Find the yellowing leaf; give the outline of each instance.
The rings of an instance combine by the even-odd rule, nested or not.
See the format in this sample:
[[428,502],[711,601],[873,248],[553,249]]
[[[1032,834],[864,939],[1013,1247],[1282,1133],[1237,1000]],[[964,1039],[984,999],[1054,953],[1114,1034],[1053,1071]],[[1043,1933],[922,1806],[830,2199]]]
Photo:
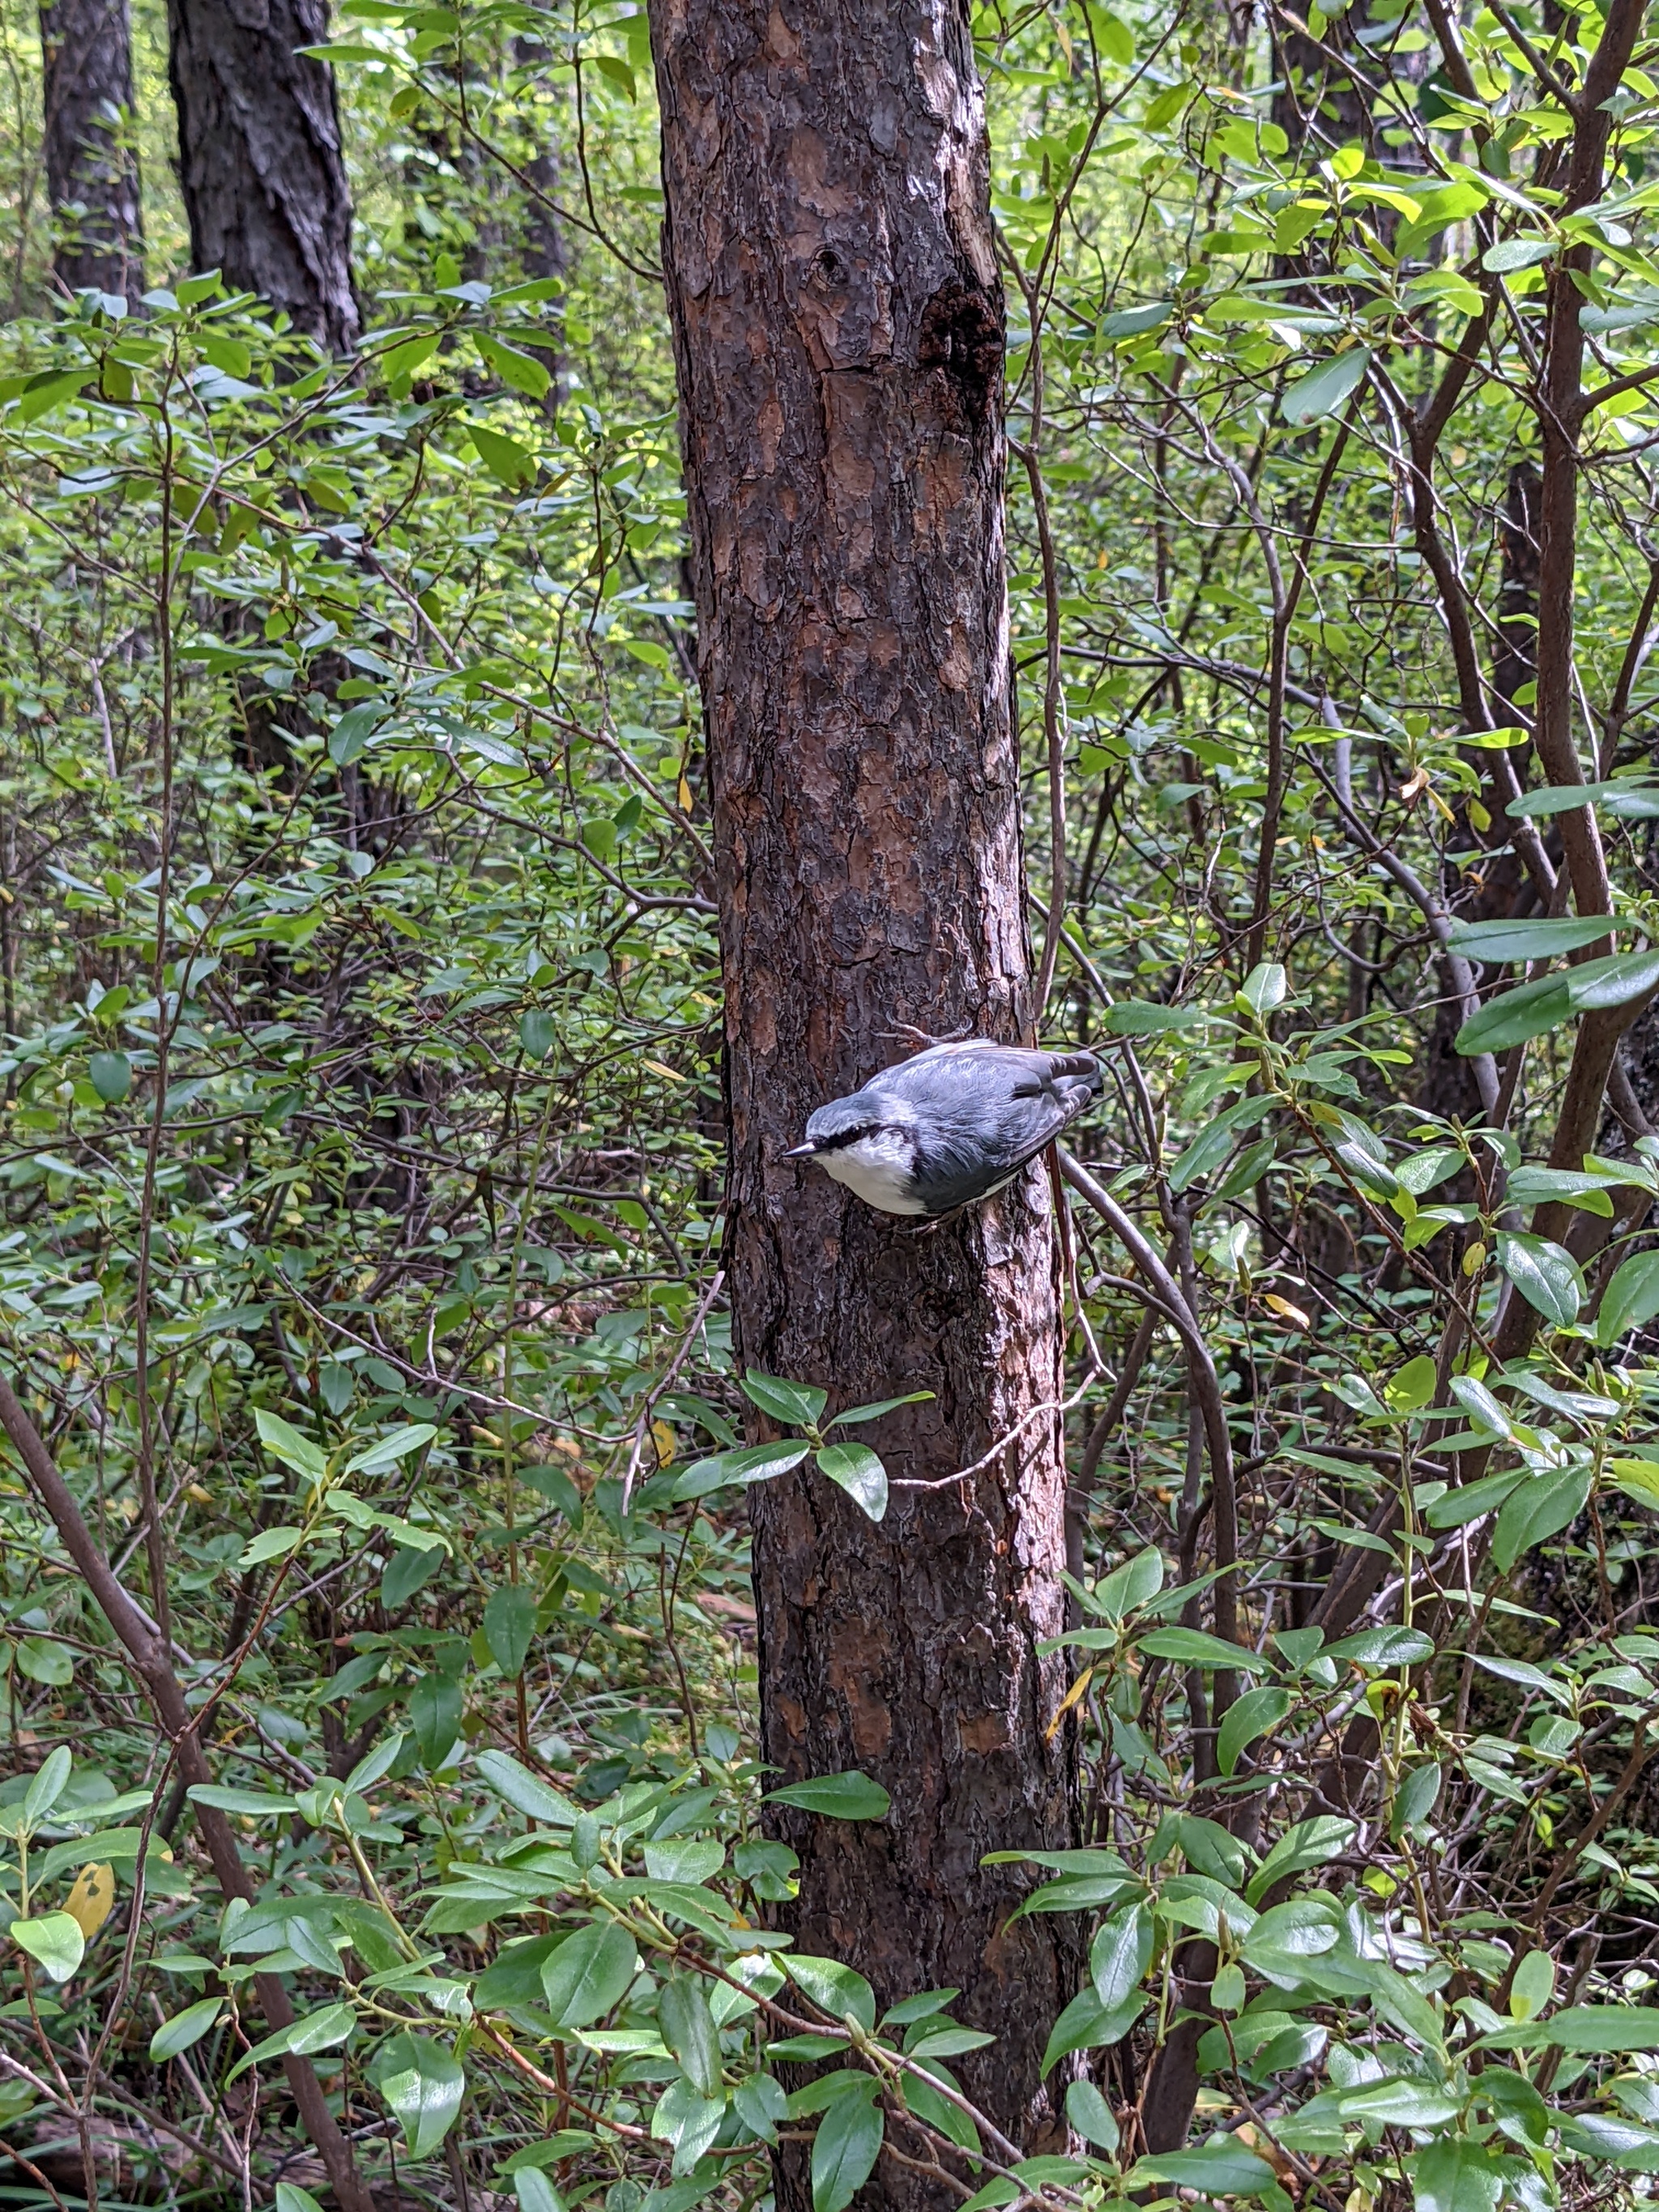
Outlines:
[[1066,1712],[1078,1704],[1086,1691],[1092,1678],[1094,1668],[1091,1666],[1084,1669],[1063,1698],[1045,1732],[1045,1741],[1051,1741],[1057,1732]]
[[92,1863],[82,1868],[62,1907],[80,1926],[84,1938],[89,1942],[109,1916],[114,1901],[115,1882],[112,1866],[107,1863]]
[[674,1431],[669,1425],[660,1420],[653,1420],[651,1425],[652,1440],[655,1448],[659,1466],[666,1467],[674,1462],[678,1450],[678,1440]]
[[1297,1306],[1277,1294],[1267,1293],[1264,1301],[1270,1310],[1304,1330],[1311,1326],[1310,1316]]

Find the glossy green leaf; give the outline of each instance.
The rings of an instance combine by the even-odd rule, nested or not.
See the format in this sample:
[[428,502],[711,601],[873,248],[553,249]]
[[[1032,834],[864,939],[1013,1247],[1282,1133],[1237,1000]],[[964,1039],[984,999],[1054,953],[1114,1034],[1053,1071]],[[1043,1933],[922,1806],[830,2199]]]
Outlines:
[[568,2029],[586,2027],[611,2011],[627,1992],[639,1968],[634,1939],[624,1927],[609,1922],[590,1923],[567,1938],[542,1965],[542,1983],[548,2011],[556,2021]]
[[1554,958],[1595,943],[1614,926],[1601,916],[1565,916],[1553,919],[1454,923],[1449,933],[1449,947],[1471,960],[1494,963],[1528,962]]
[[827,1817],[852,1820],[878,1820],[885,1818],[891,1807],[888,1790],[856,1770],[781,1787],[766,1794],[763,1802],[786,1805]]
[[522,1583],[506,1583],[493,1591],[485,1605],[483,1620],[483,1632],[490,1654],[505,1678],[514,1680],[522,1673],[534,1639],[538,1604],[533,1591]]
[[210,1996],[190,2006],[165,2021],[155,2033],[150,2040],[149,2055],[153,2063],[162,2063],[190,2049],[212,2029],[223,2011],[224,1999]]
[[1293,1701],[1291,1692],[1271,1686],[1247,1691],[1231,1706],[1224,1718],[1217,1739],[1217,1763],[1223,1776],[1232,1775],[1246,1747],[1273,1729],[1291,1710]]
[[876,2019],[875,1999],[868,1982],[852,1968],[837,1961],[802,1954],[783,1954],[778,1960],[788,1977],[823,2012],[837,2022],[850,2014],[866,2030],[873,2029]]
[[757,1407],[775,1420],[799,1428],[817,1425],[828,1401],[828,1392],[815,1386],[792,1382],[750,1370],[746,1372],[739,1387]]
[[1576,1321],[1585,1295],[1583,1279],[1577,1264],[1562,1246],[1535,1235],[1499,1231],[1495,1240],[1498,1264],[1522,1297],[1555,1327],[1567,1327]]
[[876,2085],[872,2080],[869,2094],[854,2092],[836,2099],[819,2123],[811,2148],[811,2184],[813,2212],[844,2212],[872,2171],[880,2151],[884,2126],[884,2114],[875,2099]]
[[872,1522],[879,1522],[885,1516],[889,1498],[888,1478],[884,1463],[874,1451],[861,1444],[848,1443],[830,1446],[816,1453],[816,1463],[820,1472],[847,1492]]
[[1138,1902],[1109,1917],[1097,1933],[1090,1952],[1090,1972],[1096,1995],[1103,2011],[1115,2013],[1137,1991],[1150,1964],[1154,1946],[1154,1925],[1152,1913],[1144,1903]]
[[40,1917],[14,1919],[9,1923],[9,1933],[13,1942],[29,1954],[54,1982],[64,1982],[74,1974],[82,1961],[86,1946],[84,1933],[78,1921],[68,1912],[55,1911]]
[[392,2036],[377,2052],[373,2075],[376,2087],[399,2123],[410,2155],[416,2160],[428,2156],[440,2147],[457,2117],[465,2089],[465,2069],[448,2049],[426,2038],[407,2032]]

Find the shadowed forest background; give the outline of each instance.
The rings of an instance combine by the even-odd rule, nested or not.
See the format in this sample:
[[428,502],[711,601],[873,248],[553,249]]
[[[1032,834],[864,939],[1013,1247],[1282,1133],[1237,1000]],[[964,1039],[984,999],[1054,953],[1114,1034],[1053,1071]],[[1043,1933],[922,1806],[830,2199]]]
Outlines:
[[[1138,7],[691,6],[218,0],[0,2],[0,2194],[8,2204],[832,2212],[1259,2201],[1272,2212],[1536,2212],[1645,2197],[1659,2169],[1659,1610],[1651,1553],[1659,1498],[1659,874],[1655,873],[1659,56],[1636,2]],[[917,1232],[777,1158],[815,1105],[954,1024],[1099,1053],[1106,1090],[1068,1148],[979,1214]]]

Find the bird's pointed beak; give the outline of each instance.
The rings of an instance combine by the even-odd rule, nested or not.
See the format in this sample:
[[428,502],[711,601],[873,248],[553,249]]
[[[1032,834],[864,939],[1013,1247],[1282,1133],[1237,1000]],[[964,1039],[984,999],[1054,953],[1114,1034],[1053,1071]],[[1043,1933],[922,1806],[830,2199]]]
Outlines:
[[814,1141],[809,1139],[799,1146],[786,1151],[782,1157],[788,1159],[799,1159],[813,1158],[819,1148]]

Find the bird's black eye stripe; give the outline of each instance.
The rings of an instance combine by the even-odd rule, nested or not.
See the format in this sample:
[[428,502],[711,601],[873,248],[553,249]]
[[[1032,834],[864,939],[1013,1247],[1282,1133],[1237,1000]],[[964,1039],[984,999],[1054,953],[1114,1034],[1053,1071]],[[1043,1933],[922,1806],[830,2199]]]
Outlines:
[[842,1149],[872,1133],[874,1124],[836,1132],[817,1141],[817,1149],[821,1152]]

